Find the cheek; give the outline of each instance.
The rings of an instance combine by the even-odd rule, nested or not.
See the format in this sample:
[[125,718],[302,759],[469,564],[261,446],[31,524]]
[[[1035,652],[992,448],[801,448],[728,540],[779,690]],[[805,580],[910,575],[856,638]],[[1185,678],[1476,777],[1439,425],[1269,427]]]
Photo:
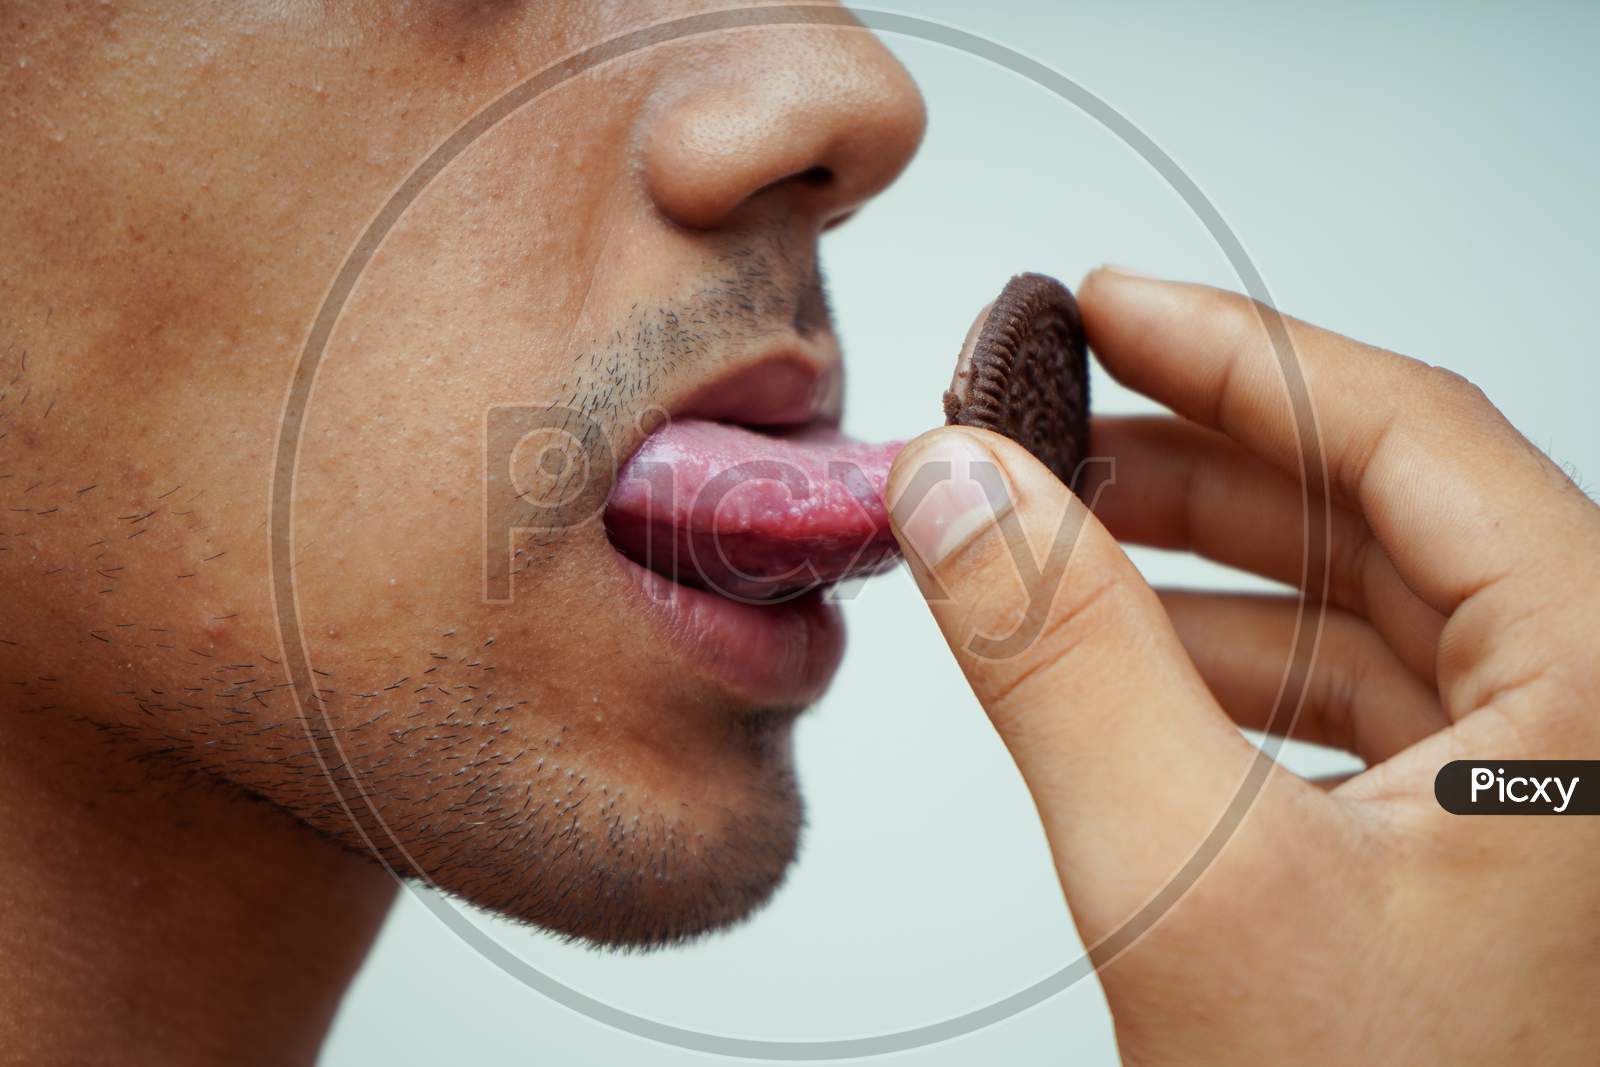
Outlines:
[[[253,678],[245,663],[270,675],[274,651],[263,519],[270,481],[270,430],[226,383],[194,380],[194,392],[212,398],[204,410],[152,389],[135,406],[117,391],[84,392],[42,367],[38,376],[22,384],[27,399],[6,420],[12,430],[0,446],[0,530],[0,584],[7,592],[0,609],[0,674],[21,707],[71,710],[101,721],[129,724],[170,718],[176,725],[195,710],[233,704],[239,680]],[[47,402],[33,404],[34,389]]]
[[[440,281],[419,265],[433,260],[401,240],[390,257],[380,258],[369,270],[370,285],[355,295],[323,360],[307,408],[294,494],[294,575],[306,632],[315,652],[335,657],[351,647],[403,669],[428,656],[442,632],[457,631],[481,641],[497,636],[498,623],[486,592],[486,431],[491,412],[510,403],[546,396],[559,386],[554,360],[530,361],[525,353],[559,343],[547,333],[509,336],[468,285],[431,298],[414,297]],[[554,601],[564,593],[560,569],[539,576],[541,597]],[[488,323],[468,341],[465,324]],[[509,369],[519,358],[524,367],[514,378]]]

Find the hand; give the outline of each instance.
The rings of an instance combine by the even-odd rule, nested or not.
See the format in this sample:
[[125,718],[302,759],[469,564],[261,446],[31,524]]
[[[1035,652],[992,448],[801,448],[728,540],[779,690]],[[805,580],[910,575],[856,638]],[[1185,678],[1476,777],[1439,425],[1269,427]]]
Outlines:
[[[1034,795],[1076,924],[1099,966],[1125,1058],[1136,1063],[1544,1063],[1590,1061],[1600,1045],[1600,819],[1460,817],[1443,812],[1431,792],[1438,768],[1456,758],[1600,758],[1600,510],[1460,376],[1279,316],[1235,294],[1100,269],[1078,293],[1090,344],[1112,377],[1171,408],[1179,418],[1100,418],[1092,452],[1116,458],[1116,480],[1099,495],[1094,514],[1019,446],[985,431],[940,428],[918,439],[899,457],[888,487],[898,535],[939,625]],[[1325,789],[1267,763],[1235,727],[1284,729],[1295,709],[1274,710],[1295,639],[1297,597],[1153,592],[1115,539],[1182,550],[1297,585],[1306,541],[1298,430],[1268,328],[1288,331],[1315,417],[1330,493],[1327,612],[1292,736],[1346,748],[1367,762],[1365,772]],[[997,466],[1013,509],[998,518],[968,472],[968,458]],[[915,471],[951,459],[954,473],[910,510]],[[1235,827],[1216,854],[1195,853],[1219,823]],[[1016,632],[1035,635],[1019,651],[983,643]]]

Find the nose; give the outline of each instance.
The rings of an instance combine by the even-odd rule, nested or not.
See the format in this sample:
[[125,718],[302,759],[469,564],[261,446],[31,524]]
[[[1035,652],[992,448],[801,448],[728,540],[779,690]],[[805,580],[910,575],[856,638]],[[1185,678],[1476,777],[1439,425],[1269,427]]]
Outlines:
[[906,166],[922,139],[926,122],[923,100],[908,72],[874,36],[857,26],[779,27],[746,30],[726,35],[692,69],[693,77],[680,87],[661,86],[666,94],[650,114],[643,142],[643,168],[649,192],[659,212],[682,226],[704,229],[732,226],[759,202],[782,201],[784,209],[812,217],[819,229],[838,220],[890,184]]

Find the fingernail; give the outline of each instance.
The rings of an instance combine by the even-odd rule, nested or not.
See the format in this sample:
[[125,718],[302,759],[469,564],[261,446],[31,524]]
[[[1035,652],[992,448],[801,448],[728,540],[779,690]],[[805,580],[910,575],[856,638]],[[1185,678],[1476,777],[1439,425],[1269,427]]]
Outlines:
[[[1014,507],[995,457],[971,436],[958,430],[946,431],[895,465],[896,500],[891,509],[893,524],[902,541],[928,567],[934,567],[973,539]],[[991,502],[991,486],[996,499]]]
[[1156,276],[1118,264],[1106,263],[1101,265],[1101,270],[1111,273],[1131,278],[1145,280],[1154,280]]

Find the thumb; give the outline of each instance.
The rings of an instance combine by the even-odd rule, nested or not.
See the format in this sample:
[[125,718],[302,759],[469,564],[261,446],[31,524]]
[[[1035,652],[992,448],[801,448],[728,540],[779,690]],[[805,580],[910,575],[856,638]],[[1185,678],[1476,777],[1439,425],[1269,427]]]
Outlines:
[[1216,704],[1184,650],[1154,592],[1087,507],[1026,450],[1000,435],[963,427],[934,430],[908,445],[897,459],[887,486],[893,529],[942,632],[1026,781],[1042,819],[1063,885],[1086,943],[1093,945],[1159,891],[1203,842],[1237,792],[1255,753]]

